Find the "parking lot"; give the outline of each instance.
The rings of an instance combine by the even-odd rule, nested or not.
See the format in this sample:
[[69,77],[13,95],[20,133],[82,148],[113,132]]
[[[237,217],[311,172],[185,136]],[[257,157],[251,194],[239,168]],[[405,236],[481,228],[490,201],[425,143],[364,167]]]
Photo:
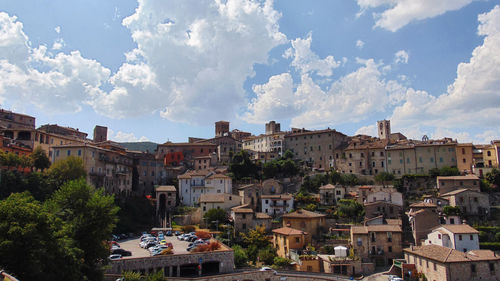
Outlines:
[[[139,246],[140,238],[131,239],[123,240],[119,241],[120,247],[123,249],[131,252],[133,256],[121,257],[124,259],[129,258],[148,257],[151,255],[147,249],[144,249]],[[190,242],[182,241],[178,240],[176,236],[165,236],[166,243],[172,243],[173,249],[174,254],[181,254],[190,253],[186,250]]]

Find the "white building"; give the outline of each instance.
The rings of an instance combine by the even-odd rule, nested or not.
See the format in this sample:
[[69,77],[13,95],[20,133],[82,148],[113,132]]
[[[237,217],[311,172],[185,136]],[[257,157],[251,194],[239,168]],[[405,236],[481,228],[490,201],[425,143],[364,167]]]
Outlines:
[[267,214],[271,216],[276,216],[290,212],[293,208],[294,202],[293,196],[290,194],[283,194],[279,195],[262,195],[261,200],[262,212]]
[[201,209],[202,215],[204,217],[205,213],[212,209],[219,209],[228,210],[236,206],[240,205],[242,198],[238,195],[223,193],[224,194],[210,193],[206,194],[202,194],[199,201]]
[[449,225],[441,225],[434,228],[432,232],[428,234],[428,237],[425,241],[425,245],[437,245],[445,247],[450,248],[463,252],[467,252],[471,250],[479,250],[479,231],[470,226],[466,224],[451,224]]
[[380,191],[376,192],[370,193],[367,195],[366,202],[363,203],[371,203],[379,201],[391,202],[390,203],[400,206],[403,206],[403,198],[401,193],[399,192],[393,192]]
[[228,194],[232,194],[232,181],[230,177],[207,170],[199,170],[197,171],[191,171],[179,176],[178,176],[180,200],[185,206],[193,206],[199,203],[200,196],[203,194],[220,194],[224,193]]

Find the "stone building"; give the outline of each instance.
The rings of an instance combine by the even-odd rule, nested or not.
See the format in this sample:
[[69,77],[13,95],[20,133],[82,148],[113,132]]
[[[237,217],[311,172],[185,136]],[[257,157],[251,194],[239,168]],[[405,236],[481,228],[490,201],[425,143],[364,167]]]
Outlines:
[[315,240],[321,238],[321,235],[327,233],[326,219],[326,215],[321,214],[309,211],[302,209],[298,209],[297,211],[290,213],[285,214],[282,216],[283,222],[283,227],[289,227],[295,229],[301,230],[306,233],[307,239],[309,241]]
[[156,157],[159,159],[165,160],[165,166],[185,166],[189,168],[194,168],[194,159],[197,157],[208,156],[217,151],[217,145],[212,143],[206,142],[183,143],[179,143],[165,142],[167,143],[157,145]]
[[344,199],[345,193],[345,187],[338,185],[326,184],[328,185],[321,186],[319,189],[320,199],[320,203],[323,205],[336,205],[336,204],[339,200]]
[[473,172],[472,168],[474,164],[473,151],[474,147],[472,143],[458,143],[456,147],[457,165],[458,170],[462,173],[467,174],[469,174]]
[[437,245],[445,247],[454,249],[459,251],[466,252],[470,250],[479,250],[479,231],[470,226],[466,224],[454,224],[452,225],[440,225],[435,227],[428,235],[425,241],[425,245]]
[[[408,213],[409,220],[410,226],[412,229],[412,233],[416,246],[421,245],[423,241],[427,238],[427,236],[436,226],[440,225],[440,218],[437,212],[437,207],[435,204],[422,202],[420,203],[412,204]],[[416,207],[421,206],[423,207]]]
[[467,189],[474,190],[480,192],[480,179],[475,175],[467,175],[463,176],[438,176],[436,179],[436,184],[439,194],[443,194],[460,189]]
[[[435,245],[426,245],[422,246],[414,247],[404,249],[404,259],[407,264],[414,264],[416,271],[424,274],[427,280],[446,281],[494,280],[500,280],[500,256],[489,250],[472,250],[465,253],[457,250]],[[410,277],[405,274],[405,278]]]
[[390,202],[386,201],[374,201],[376,202],[364,203],[365,213],[365,217],[366,219],[377,217],[382,215],[386,218],[392,219],[396,219],[401,218],[403,209],[401,205],[394,204]]
[[241,205],[231,209],[231,217],[233,221],[234,225],[234,229],[235,233],[242,232],[246,232],[257,227],[257,226],[266,228],[265,229],[268,233],[271,229],[271,223],[272,219],[269,215],[252,210],[248,205]]
[[351,229],[351,242],[354,249],[354,253],[361,258],[362,262],[373,262],[379,265],[386,265],[391,264],[393,259],[402,258],[402,229],[400,225],[386,224],[384,225],[352,226]]
[[260,185],[256,184],[251,184],[247,185],[241,186],[238,189],[238,194],[242,199],[241,205],[248,205],[248,207],[255,211],[257,211],[261,209],[261,204],[260,197],[262,194],[262,189]]
[[0,108],[0,133],[2,133],[5,139],[10,139],[19,145],[27,147],[33,150],[35,138],[35,117],[6,110]]
[[336,152],[343,145],[348,141],[348,137],[341,133],[331,129],[324,129],[326,130],[304,131],[293,132],[285,136],[285,150],[291,150],[294,154],[296,159],[302,160],[307,165],[315,169],[329,170],[332,167],[336,166],[335,158]]
[[379,139],[362,135],[358,135],[351,138],[347,146],[342,153],[335,153],[335,159],[337,163],[336,168],[343,173],[347,173],[359,175],[377,175],[378,173],[386,171],[386,165],[385,148],[390,141],[387,139]]
[[467,189],[461,189],[453,191],[441,195],[441,197],[449,201],[449,205],[453,207],[459,207],[464,215],[469,215],[488,216],[490,213],[490,207],[489,198],[487,194]]

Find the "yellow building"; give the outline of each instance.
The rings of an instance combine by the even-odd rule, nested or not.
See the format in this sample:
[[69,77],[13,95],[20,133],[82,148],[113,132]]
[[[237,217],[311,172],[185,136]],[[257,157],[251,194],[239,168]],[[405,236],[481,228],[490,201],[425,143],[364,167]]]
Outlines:
[[295,229],[300,230],[307,233],[306,238],[306,243],[311,243],[313,238],[316,239],[320,238],[321,234],[327,232],[326,223],[326,216],[322,214],[317,213],[301,209],[296,210],[298,211],[282,215],[283,221],[283,227],[289,227]]
[[290,251],[292,250],[299,251],[303,249],[306,245],[306,237],[304,237],[308,234],[303,231],[295,229],[288,227],[282,227],[284,228],[274,229],[273,232],[273,246],[276,248],[278,256],[286,258],[290,258]]
[[462,173],[466,173],[467,174],[472,173],[472,167],[474,163],[473,152],[473,144],[471,143],[459,143],[461,144],[457,144],[456,148],[457,166],[458,170]]

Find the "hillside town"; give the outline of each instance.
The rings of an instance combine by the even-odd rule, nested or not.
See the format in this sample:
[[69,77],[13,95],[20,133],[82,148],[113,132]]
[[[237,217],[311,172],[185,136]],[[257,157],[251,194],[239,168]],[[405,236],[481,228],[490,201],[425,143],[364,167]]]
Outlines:
[[[151,241],[172,239],[174,255],[162,255],[161,247],[144,256],[129,256],[114,256],[106,272],[109,280],[115,280],[125,271],[147,274],[159,272],[169,280],[189,276],[221,275],[217,280],[235,280],[239,278],[254,280],[347,280],[351,278],[373,280],[500,280],[500,170],[500,139],[481,144],[459,143],[452,138],[430,139],[426,136],[418,140],[407,138],[403,132],[392,132],[390,120],[377,121],[378,136],[359,135],[349,136],[334,129],[310,130],[303,128],[282,129],[279,123],[272,121],[266,123],[262,134],[257,135],[231,128],[228,121],[216,121],[213,138],[206,139],[194,136],[181,143],[166,141],[151,151],[138,151],[108,139],[108,127],[96,125],[92,136],[78,129],[53,124],[37,125],[35,117],[1,109],[0,114],[0,142],[2,154],[26,157],[37,151],[43,151],[52,164],[71,158],[80,158],[85,170],[87,183],[119,198],[144,198],[152,208],[152,224],[146,229],[136,229],[134,233],[147,232],[140,240]],[[179,246],[182,231],[186,240],[196,243],[191,249],[203,244],[218,243],[215,251],[190,251],[188,244]],[[27,174],[33,171],[21,162],[1,168]],[[189,248],[178,255],[175,251],[178,247]],[[200,233],[206,233],[209,240],[204,241]]]

